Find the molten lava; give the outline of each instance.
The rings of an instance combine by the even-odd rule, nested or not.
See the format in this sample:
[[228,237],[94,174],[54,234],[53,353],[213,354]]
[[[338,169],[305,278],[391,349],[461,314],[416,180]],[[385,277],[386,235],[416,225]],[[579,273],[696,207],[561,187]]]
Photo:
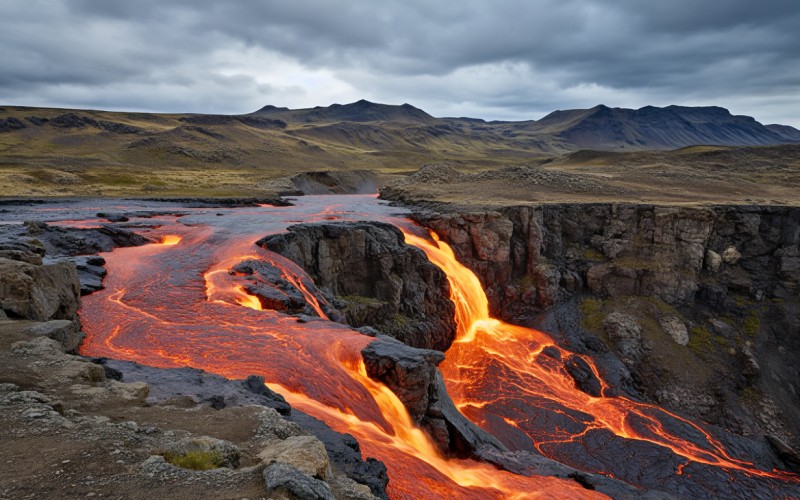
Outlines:
[[[635,402],[623,397],[594,397],[577,389],[573,380],[562,364],[541,352],[548,347],[559,350],[563,359],[572,353],[557,347],[548,335],[536,330],[508,324],[489,316],[488,301],[477,277],[457,261],[451,248],[433,233],[427,238],[412,234],[407,226],[404,231],[406,242],[423,250],[431,261],[444,270],[451,285],[451,297],[455,304],[458,336],[441,367],[450,395],[463,413],[500,437],[507,436],[506,444],[512,449],[521,431],[536,449],[546,456],[569,463],[570,457],[560,452],[566,443],[580,443],[591,431],[609,431],[620,438],[651,443],[668,449],[684,459],[675,469],[679,475],[690,462],[705,464],[743,472],[747,475],[798,481],[797,476],[777,470],[770,472],[759,470],[752,463],[733,457],[718,440],[700,426],[656,406]],[[563,417],[562,425],[543,434],[537,413],[531,411],[531,404],[552,409]],[[681,427],[684,432],[699,438],[691,441],[670,431],[666,425]],[[607,387],[593,361],[583,357],[601,383],[604,394]],[[593,470],[601,474],[606,470]]]
[[[399,399],[387,388],[367,377],[359,353],[372,339],[339,324],[326,321],[299,323],[295,318],[262,308],[259,300],[245,291],[243,279],[231,270],[242,260],[259,259],[271,261],[303,292],[307,278],[297,266],[252,244],[267,232],[223,235],[205,227],[177,225],[154,230],[160,239],[162,230],[181,238],[181,244],[168,246],[161,243],[131,248],[120,248],[104,255],[108,272],[104,289],[85,298],[81,316],[88,335],[80,350],[85,355],[113,357],[161,367],[193,366],[231,378],[243,378],[251,374],[263,375],[273,389],[283,394],[293,406],[327,422],[334,430],[355,435],[365,456],[374,456],[386,463],[391,479],[388,491],[393,498],[417,498],[446,495],[458,498],[529,498],[552,492],[564,493],[573,498],[597,498],[603,495],[585,489],[574,481],[548,477],[521,477],[472,460],[446,460],[424,433],[415,427]],[[329,217],[368,218],[376,216],[326,208],[305,215],[316,220]],[[258,214],[262,219],[277,209],[265,206]]]
[[[85,297],[81,317],[87,337],[81,348],[82,355],[114,357],[160,367],[193,366],[234,379],[262,374],[270,387],[284,395],[293,406],[320,419],[336,430],[356,436],[365,455],[383,460],[390,473],[389,494],[394,498],[529,498],[533,497],[592,498],[603,496],[572,481],[544,476],[524,477],[502,471],[481,462],[445,459],[424,433],[415,427],[401,402],[389,389],[367,377],[359,351],[373,340],[333,321],[298,322],[294,317],[264,309],[260,300],[247,292],[248,278],[231,270],[239,263],[251,259],[267,260],[282,271],[283,276],[300,290],[321,318],[326,316],[308,289],[311,280],[298,266],[253,244],[262,236],[283,231],[289,223],[313,220],[381,220],[403,226],[407,241],[422,249],[450,278],[452,297],[457,306],[458,337],[441,367],[453,400],[468,417],[503,440],[512,449],[532,448],[568,464],[592,446],[586,440],[600,436],[625,443],[644,443],[673,458],[674,473],[689,473],[688,463],[708,464],[747,475],[796,480],[788,474],[761,471],[731,453],[699,426],[655,407],[616,397],[594,398],[580,391],[558,361],[542,353],[553,341],[545,333],[504,323],[489,317],[487,301],[477,277],[457,262],[448,246],[418,232],[410,221],[392,215],[372,197],[344,196],[336,197],[303,197],[295,207],[260,207],[244,210],[214,209],[225,217],[209,217],[186,224],[175,219],[160,228],[141,230],[162,243],[104,253],[108,271],[104,290]],[[615,469],[577,463],[582,469],[604,473]],[[636,462],[636,449],[630,449],[628,461]],[[678,425],[688,440],[671,432]],[[556,347],[563,357],[571,354]]]

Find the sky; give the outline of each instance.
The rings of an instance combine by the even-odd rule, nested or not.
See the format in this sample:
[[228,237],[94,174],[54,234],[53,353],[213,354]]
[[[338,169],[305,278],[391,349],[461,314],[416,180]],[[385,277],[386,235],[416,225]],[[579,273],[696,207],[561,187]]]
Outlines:
[[455,116],[509,120],[537,119],[556,109],[588,108],[599,104],[630,109],[650,105],[721,106],[764,122],[800,126],[800,0],[358,0],[60,0],[0,0],[0,104],[116,110],[237,114],[255,111],[267,104],[300,108],[366,100],[390,104],[410,103],[438,117]]

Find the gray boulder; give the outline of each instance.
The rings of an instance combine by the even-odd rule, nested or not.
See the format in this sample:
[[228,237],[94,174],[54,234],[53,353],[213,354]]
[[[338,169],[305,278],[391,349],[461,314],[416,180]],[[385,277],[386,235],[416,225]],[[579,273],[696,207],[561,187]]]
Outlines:
[[0,306],[9,316],[40,321],[47,321],[51,319],[75,319],[79,304],[80,283],[74,265],[63,262],[47,265],[37,265],[0,258]]
[[277,500],[335,500],[330,487],[323,481],[310,477],[293,466],[283,463],[277,462],[265,468],[263,476],[268,497]]
[[33,336],[44,336],[57,341],[63,345],[67,353],[75,352],[85,336],[78,321],[64,320],[53,320],[35,325],[25,329],[22,333]]

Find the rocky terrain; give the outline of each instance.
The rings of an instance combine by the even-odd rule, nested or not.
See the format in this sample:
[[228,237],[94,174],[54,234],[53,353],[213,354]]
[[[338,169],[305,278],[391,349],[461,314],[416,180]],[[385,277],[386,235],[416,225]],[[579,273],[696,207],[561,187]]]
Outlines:
[[[96,280],[91,268],[80,278],[74,263],[63,259],[52,263],[44,248],[63,255],[127,243],[142,244],[131,232],[111,226],[85,230],[64,230],[41,224],[4,227],[0,242],[0,439],[4,444],[4,473],[0,482],[0,498],[52,497],[177,498],[385,498],[388,479],[384,465],[373,459],[363,460],[357,443],[351,436],[335,433],[322,422],[291,408],[280,396],[269,390],[259,376],[235,382],[194,369],[157,369],[128,362],[85,358],[73,354],[84,336],[77,315],[83,282]],[[97,260],[87,266],[101,269]]]
[[[600,359],[607,377],[632,396],[656,403],[744,435],[767,439],[793,468],[800,464],[796,450],[800,449],[800,407],[797,403],[800,375],[795,365],[799,354],[800,282],[800,210],[791,206],[721,206],[689,207],[615,203],[545,204],[483,208],[424,201],[414,217],[452,246],[458,259],[477,274],[487,293],[493,314],[509,321],[536,326],[556,336],[568,349]],[[452,171],[430,168],[424,175],[451,179]],[[391,187],[382,193],[391,199],[399,190]]]

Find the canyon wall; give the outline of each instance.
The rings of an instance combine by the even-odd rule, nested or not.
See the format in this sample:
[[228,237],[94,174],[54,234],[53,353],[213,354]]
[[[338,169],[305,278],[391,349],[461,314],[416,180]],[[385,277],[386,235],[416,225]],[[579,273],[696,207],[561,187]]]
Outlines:
[[608,378],[635,397],[647,399],[746,435],[765,434],[776,448],[799,447],[800,423],[798,356],[800,352],[800,252],[800,208],[776,206],[717,206],[697,208],[623,204],[559,204],[470,211],[441,208],[416,213],[416,221],[430,228],[452,246],[458,259],[476,273],[486,290],[493,314],[508,321],[533,325],[552,334],[568,348],[604,360]]

